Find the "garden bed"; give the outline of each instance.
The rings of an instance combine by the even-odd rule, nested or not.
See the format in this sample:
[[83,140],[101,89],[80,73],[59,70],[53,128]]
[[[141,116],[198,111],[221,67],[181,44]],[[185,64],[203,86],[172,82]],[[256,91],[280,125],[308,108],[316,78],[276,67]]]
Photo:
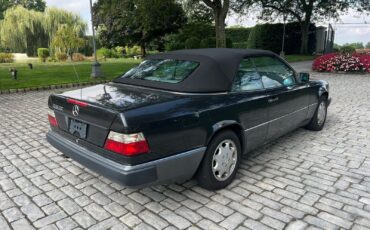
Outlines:
[[347,54],[333,53],[329,53],[331,54],[326,54],[319,57],[314,60],[312,67],[313,71],[324,72],[347,73],[370,73],[370,53],[366,53],[362,54],[358,53]]

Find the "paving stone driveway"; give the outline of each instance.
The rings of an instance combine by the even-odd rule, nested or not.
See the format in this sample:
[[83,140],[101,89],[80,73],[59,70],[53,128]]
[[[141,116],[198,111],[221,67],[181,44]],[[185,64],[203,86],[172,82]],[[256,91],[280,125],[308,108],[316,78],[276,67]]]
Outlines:
[[198,187],[194,181],[166,186],[159,186],[137,190],[122,187],[94,173],[71,160],[65,158],[45,141],[45,134],[48,129],[46,104],[49,91],[7,95],[0,95],[0,229],[71,229],[79,228],[104,229],[108,228],[119,229],[174,229],[178,228],[209,229],[284,229],[318,228],[329,229],[370,229],[370,76],[319,75],[315,74],[316,78],[327,79],[330,83],[333,102],[330,108],[326,128],[321,132],[312,132],[300,129],[251,154],[243,160],[236,181],[226,189],[215,192],[209,192]]

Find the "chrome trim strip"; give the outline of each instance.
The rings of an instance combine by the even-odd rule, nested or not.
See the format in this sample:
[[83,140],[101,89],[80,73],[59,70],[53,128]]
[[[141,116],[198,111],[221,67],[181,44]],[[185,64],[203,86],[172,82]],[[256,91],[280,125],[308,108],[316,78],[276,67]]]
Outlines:
[[319,103],[314,103],[310,105],[295,111],[290,113],[277,118],[271,120],[260,124],[250,128],[244,130],[244,132],[247,132],[257,128],[268,124],[283,118],[299,112],[303,110],[308,109],[309,107],[317,105]]

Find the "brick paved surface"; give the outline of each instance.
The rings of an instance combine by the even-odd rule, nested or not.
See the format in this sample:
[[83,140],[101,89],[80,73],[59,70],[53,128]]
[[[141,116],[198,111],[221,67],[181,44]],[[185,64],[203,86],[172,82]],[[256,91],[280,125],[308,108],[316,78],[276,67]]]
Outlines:
[[330,108],[326,128],[321,132],[312,132],[300,129],[254,152],[249,156],[244,158],[235,182],[226,189],[215,192],[206,191],[198,187],[194,181],[184,183],[140,189],[128,189],[98,175],[69,159],[64,159],[57,150],[49,146],[44,137],[48,129],[46,103],[50,91],[22,94],[0,95],[0,229],[84,229],[181,229],[185,228],[198,229],[314,229],[318,228],[327,229],[370,229],[370,76],[316,75],[330,82],[333,102]]

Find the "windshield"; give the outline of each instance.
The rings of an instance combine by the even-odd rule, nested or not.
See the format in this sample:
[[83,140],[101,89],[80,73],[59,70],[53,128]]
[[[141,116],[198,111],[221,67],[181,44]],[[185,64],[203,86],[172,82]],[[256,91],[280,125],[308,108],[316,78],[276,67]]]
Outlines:
[[164,59],[157,60],[147,60],[143,62],[138,66],[125,73],[121,78],[136,79],[161,82],[168,83],[178,83],[182,81],[187,77],[199,66],[198,62],[182,60]]

